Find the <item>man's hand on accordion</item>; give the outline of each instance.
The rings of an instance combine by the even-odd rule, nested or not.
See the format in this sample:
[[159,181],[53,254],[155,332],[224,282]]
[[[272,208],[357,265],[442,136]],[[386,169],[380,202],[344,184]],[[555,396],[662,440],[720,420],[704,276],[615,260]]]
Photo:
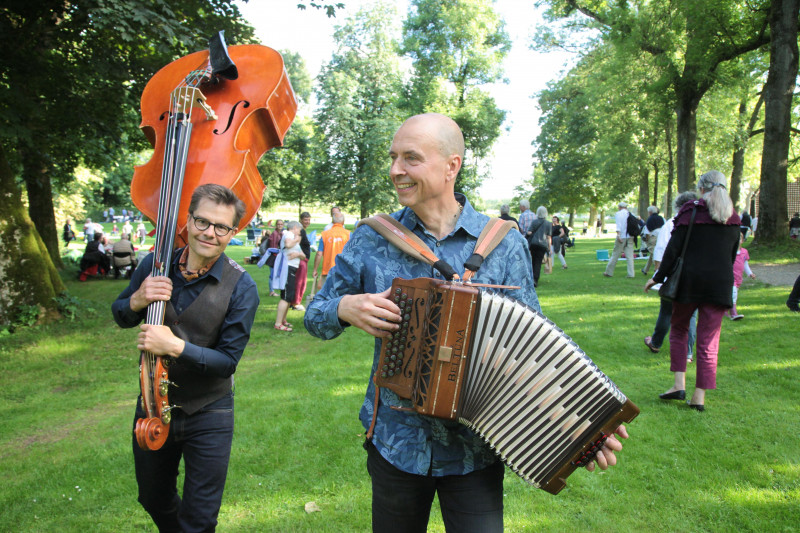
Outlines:
[[400,309],[396,304],[389,299],[390,288],[380,293],[372,293],[342,296],[337,311],[339,319],[359,328],[376,337],[388,337],[399,328],[398,324],[401,320]]
[[595,470],[595,462],[601,470],[605,470],[610,466],[616,465],[616,460],[615,451],[621,451],[623,446],[616,436],[617,435],[622,438],[627,439],[628,435],[626,428],[621,424],[615,431],[616,435],[609,435],[603,447],[597,451],[594,461],[590,462],[586,465],[586,469],[591,472]]

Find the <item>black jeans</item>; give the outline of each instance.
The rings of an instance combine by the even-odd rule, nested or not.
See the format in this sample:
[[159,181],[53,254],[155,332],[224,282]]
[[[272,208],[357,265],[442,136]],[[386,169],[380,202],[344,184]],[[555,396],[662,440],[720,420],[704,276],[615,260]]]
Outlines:
[[[212,403],[192,415],[186,415],[179,409],[174,410],[166,442],[159,450],[153,451],[142,450],[133,436],[133,450],[137,482],[139,489],[139,501],[152,518],[160,532],[203,532],[215,530],[226,478],[234,426],[233,395],[231,394]],[[185,474],[182,498],[178,493],[177,480],[181,458],[183,458]],[[139,399],[135,420],[145,416]]]
[[433,498],[437,492],[446,531],[453,533],[494,533],[503,531],[503,487],[504,465],[499,461],[484,469],[467,474],[437,477],[412,474],[401,471],[385,460],[371,443],[367,442],[365,446],[368,453],[367,468],[372,480],[372,521],[373,533],[426,533]]
[[531,253],[533,274],[535,285],[538,286],[538,281],[540,277],[542,263],[544,258],[547,251],[545,248],[534,246],[529,247]]

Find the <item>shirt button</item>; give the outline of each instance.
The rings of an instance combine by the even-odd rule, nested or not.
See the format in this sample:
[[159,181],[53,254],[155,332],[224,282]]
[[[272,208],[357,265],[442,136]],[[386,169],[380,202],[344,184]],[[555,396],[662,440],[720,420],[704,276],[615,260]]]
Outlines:
[[440,247],[441,246],[441,242],[439,241],[436,242],[436,247]]

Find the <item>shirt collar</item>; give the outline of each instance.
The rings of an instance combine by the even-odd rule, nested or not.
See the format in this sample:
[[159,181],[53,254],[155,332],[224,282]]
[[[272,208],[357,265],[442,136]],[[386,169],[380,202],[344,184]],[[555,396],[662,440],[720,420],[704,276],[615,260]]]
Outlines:
[[[228,262],[229,260],[223,252],[217,259],[208,272],[203,276],[196,279],[202,279],[208,276],[214,277],[218,282],[221,281],[222,277],[223,262]],[[178,271],[178,263],[185,247],[176,250],[173,252],[172,267],[173,271],[177,273]]]
[[[454,193],[455,199],[464,207],[455,226],[450,235],[456,234],[460,228],[462,229],[476,239],[482,231],[488,217],[477,212],[471,205],[466,196],[461,193]],[[416,214],[410,208],[406,207],[400,212],[399,222],[412,231],[418,224],[424,232],[424,227],[421,223]]]

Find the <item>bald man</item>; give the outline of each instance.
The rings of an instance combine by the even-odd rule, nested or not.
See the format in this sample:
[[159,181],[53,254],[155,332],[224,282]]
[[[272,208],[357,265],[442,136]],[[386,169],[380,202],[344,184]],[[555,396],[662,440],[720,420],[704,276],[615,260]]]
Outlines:
[[[434,495],[438,495],[446,531],[483,533],[503,530],[503,464],[481,438],[463,425],[406,411],[412,403],[381,387],[373,438],[365,442],[368,470],[372,480],[372,531],[426,531]],[[446,116],[430,113],[409,118],[395,134],[389,153],[391,160],[390,176],[403,209],[390,215],[427,244],[431,251],[463,275],[465,262],[472,254],[478,237],[490,218],[475,211],[464,195],[455,192],[455,181],[464,159],[464,138],[457,124]],[[404,254],[364,223],[354,231],[329,273],[327,282],[306,311],[305,326],[312,335],[330,340],[352,325],[374,336],[372,374],[379,363],[381,339],[397,329],[401,310],[388,298],[393,278],[442,277],[428,265]],[[531,258],[522,234],[512,230],[486,259],[474,279],[476,283],[516,285],[521,288],[501,291],[539,311],[531,270]],[[375,385],[370,377],[359,417],[365,429],[370,428],[375,408]],[[597,463],[602,469],[616,462],[613,450],[621,449],[621,443],[611,436],[607,449],[598,454]]]
[[[398,409],[410,407],[410,402],[381,387],[373,439],[366,441],[367,467],[372,479],[372,531],[426,532],[433,496],[437,494],[447,531],[486,533],[503,530],[503,464],[483,440],[463,425]],[[488,217],[475,211],[465,196],[453,190],[464,156],[464,139],[456,122],[440,114],[425,114],[409,118],[395,134],[389,154],[391,161],[390,176],[403,209],[390,215],[426,243],[432,252],[464,275],[464,262],[470,257]],[[372,367],[373,375],[380,357],[380,340],[399,328],[400,310],[388,297],[393,278],[442,277],[427,264],[417,261],[393,246],[365,223],[356,229],[328,275],[328,281],[307,310],[304,323],[311,334],[324,339],[335,338],[352,324],[375,337]],[[516,285],[521,288],[501,291],[539,311],[540,307],[533,285],[528,248],[520,232],[510,232],[487,258],[474,279],[476,283]],[[359,417],[365,429],[371,425],[374,409],[375,385],[370,378]],[[604,468],[615,462],[613,451],[622,447],[613,438],[604,454],[598,454],[598,464]]]

